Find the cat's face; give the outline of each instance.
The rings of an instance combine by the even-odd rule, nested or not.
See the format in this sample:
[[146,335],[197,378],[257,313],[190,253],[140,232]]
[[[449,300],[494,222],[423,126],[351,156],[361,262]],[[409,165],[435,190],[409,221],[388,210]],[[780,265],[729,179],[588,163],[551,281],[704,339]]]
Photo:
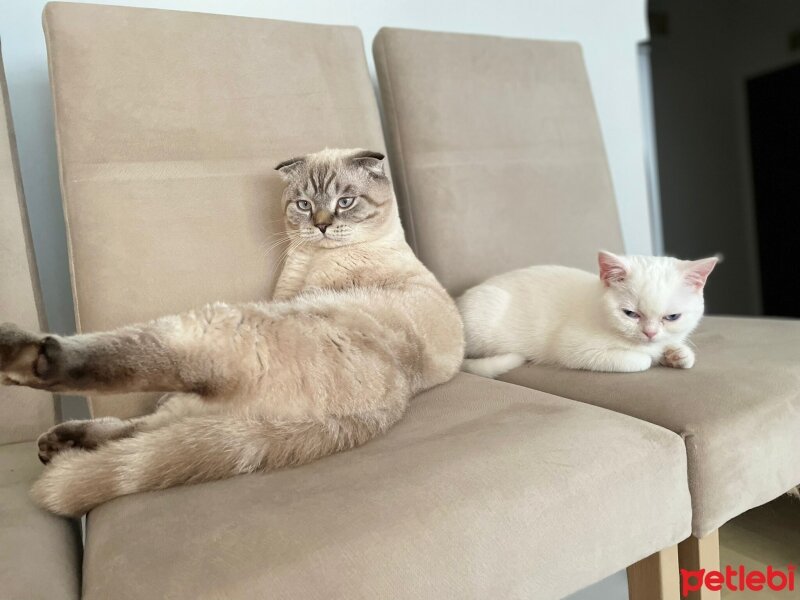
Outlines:
[[716,257],[692,261],[684,261],[669,257],[619,256],[606,252],[600,252],[598,258],[601,280],[605,286],[604,307],[609,322],[614,329],[629,341],[644,344],[666,344],[683,340],[697,325],[704,311],[703,289],[708,276],[718,261]]
[[362,150],[324,150],[320,152],[282,162],[276,168],[287,183],[282,199],[287,230],[293,240],[326,248],[373,241],[383,236],[391,227],[396,217],[392,187],[382,168],[384,156],[380,153]]

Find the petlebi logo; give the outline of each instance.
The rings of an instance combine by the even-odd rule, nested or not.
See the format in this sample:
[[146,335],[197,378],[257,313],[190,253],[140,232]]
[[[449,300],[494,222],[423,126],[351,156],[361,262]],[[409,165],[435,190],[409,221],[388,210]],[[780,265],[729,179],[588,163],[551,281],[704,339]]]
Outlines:
[[686,598],[690,592],[706,589],[713,591],[725,590],[730,592],[771,590],[778,592],[786,591],[791,592],[796,590],[795,583],[796,565],[789,565],[784,569],[779,569],[769,565],[765,571],[755,570],[748,571],[741,564],[737,568],[727,565],[724,571],[706,570],[694,570],[680,569],[681,579],[681,595]]

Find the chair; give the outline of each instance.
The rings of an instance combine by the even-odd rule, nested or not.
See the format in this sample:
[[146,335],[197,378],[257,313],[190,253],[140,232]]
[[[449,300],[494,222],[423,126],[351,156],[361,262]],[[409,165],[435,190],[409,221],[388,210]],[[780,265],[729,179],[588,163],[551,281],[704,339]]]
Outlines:
[[[580,47],[576,44],[384,28],[378,34],[373,47],[385,112],[386,129],[399,198],[411,227],[409,237],[420,257],[455,295],[488,277],[523,265],[557,263],[593,270],[596,250],[622,248],[617,215],[604,149]],[[697,347],[697,366],[686,372],[661,367],[637,374],[600,374],[530,364],[503,375],[499,379],[626,414],[677,432],[686,442],[694,535],[681,546],[682,566],[717,568],[718,558],[717,528],[736,515],[779,496],[800,481],[800,321],[707,317],[692,338]]]

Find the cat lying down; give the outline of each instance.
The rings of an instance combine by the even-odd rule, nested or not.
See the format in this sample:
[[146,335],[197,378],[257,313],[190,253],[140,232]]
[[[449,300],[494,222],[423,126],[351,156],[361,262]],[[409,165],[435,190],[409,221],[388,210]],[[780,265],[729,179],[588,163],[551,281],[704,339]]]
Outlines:
[[615,372],[639,372],[658,364],[676,368],[691,368],[695,361],[694,353],[687,344],[687,337],[697,326],[704,312],[703,288],[718,259],[714,257],[693,261],[684,261],[669,257],[621,256],[602,251],[598,253],[599,276],[577,269],[560,266],[535,266],[499,275],[466,291],[457,301],[465,324],[466,356],[461,370],[488,377],[495,377],[529,361],[585,370]]
[[383,433],[402,417],[411,397],[456,375],[463,356],[462,324],[454,302],[406,244],[391,183],[384,172],[383,154],[362,150],[327,150],[282,162],[275,168],[287,184],[280,202],[284,215],[287,256],[272,300],[233,305],[218,303],[204,308],[110,331],[68,336],[47,335],[23,331],[11,325],[0,325],[0,383],[66,392],[117,393],[137,391],[168,392],[155,413],[131,419],[108,418],[60,423],[39,438],[39,457],[48,465],[31,492],[41,506],[61,515],[79,515],[116,496],[303,464],[362,444]]

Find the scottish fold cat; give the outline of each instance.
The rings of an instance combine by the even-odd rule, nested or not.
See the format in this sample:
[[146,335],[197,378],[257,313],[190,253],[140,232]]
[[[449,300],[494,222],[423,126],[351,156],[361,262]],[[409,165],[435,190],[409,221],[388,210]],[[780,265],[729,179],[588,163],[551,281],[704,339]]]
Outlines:
[[699,323],[704,311],[703,290],[707,279],[718,261],[717,257],[686,261],[669,257],[621,256],[602,251],[598,253],[599,275],[563,266],[534,266],[502,274],[468,290],[457,301],[465,323],[466,355],[462,370],[488,377],[495,377],[528,361],[594,371],[629,372],[643,371],[658,363],[675,368],[692,368],[696,359],[686,339]]

